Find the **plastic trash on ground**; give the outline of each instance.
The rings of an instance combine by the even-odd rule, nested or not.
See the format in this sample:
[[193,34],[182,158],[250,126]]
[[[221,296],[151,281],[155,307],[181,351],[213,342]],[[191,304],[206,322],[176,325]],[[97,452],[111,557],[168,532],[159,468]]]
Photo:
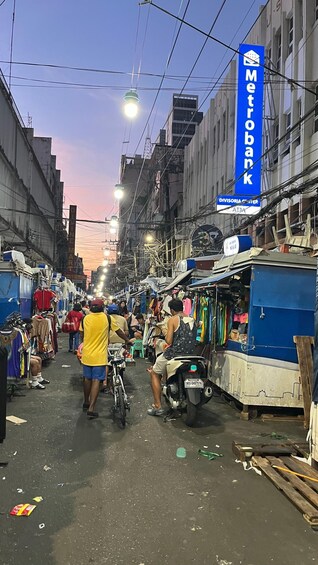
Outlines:
[[10,512],[10,515],[17,516],[29,516],[33,511],[36,507],[36,505],[32,505],[28,503],[24,504],[19,504],[14,507]]
[[213,460],[220,457],[223,457],[223,454],[218,453],[204,450],[200,449],[198,451],[199,455],[200,455],[209,459],[209,460]]

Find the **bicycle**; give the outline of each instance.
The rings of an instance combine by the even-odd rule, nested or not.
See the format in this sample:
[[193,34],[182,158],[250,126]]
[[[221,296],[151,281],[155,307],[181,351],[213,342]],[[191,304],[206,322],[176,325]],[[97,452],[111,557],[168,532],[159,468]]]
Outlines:
[[124,347],[120,344],[113,344],[109,346],[109,362],[112,368],[111,379],[111,386],[113,394],[114,402],[112,409],[112,413],[115,420],[117,413],[119,416],[119,420],[123,428],[126,426],[126,412],[130,411],[130,407],[123,380],[124,371],[126,366],[124,354]]

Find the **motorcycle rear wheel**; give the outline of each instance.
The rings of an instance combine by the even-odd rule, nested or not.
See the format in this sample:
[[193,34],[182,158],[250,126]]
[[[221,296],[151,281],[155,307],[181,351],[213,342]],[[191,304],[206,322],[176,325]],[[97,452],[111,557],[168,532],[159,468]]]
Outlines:
[[123,391],[121,387],[119,387],[118,392],[119,415],[119,417],[122,427],[125,427],[126,423],[126,409]]
[[198,411],[198,406],[192,403],[189,399],[188,392],[187,395],[187,406],[186,411],[185,424],[189,427],[193,427],[195,424],[197,419]]

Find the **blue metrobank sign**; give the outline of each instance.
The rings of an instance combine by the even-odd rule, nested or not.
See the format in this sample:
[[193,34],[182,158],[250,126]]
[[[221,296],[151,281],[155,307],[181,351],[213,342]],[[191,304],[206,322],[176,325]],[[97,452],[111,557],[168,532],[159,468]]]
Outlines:
[[263,98],[264,74],[264,47],[255,45],[241,44],[239,49],[238,80],[237,115],[236,130],[236,161],[235,178],[237,179],[235,187],[235,194],[245,196],[258,196],[261,192],[261,170],[262,138]]

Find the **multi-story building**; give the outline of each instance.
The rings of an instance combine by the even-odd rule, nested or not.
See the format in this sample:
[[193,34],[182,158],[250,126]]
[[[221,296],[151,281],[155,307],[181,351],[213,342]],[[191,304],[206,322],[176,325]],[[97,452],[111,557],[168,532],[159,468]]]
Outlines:
[[4,79],[0,77],[0,121],[2,126],[0,130],[0,224],[2,234],[3,248],[8,249],[14,248],[23,252],[31,262],[44,261],[55,267],[57,263],[57,224],[62,222],[63,183],[60,182],[60,176],[55,167],[54,158],[50,155],[48,160],[55,177],[50,179],[44,172],[37,155],[37,148],[34,144],[33,132],[26,129],[7,87]]
[[[181,214],[183,190],[184,147],[188,144],[203,116],[198,110],[198,97],[191,95],[175,95],[173,97],[172,109],[166,121],[167,128],[161,130],[150,156],[135,155],[134,157],[122,156],[121,171],[121,183],[124,187],[124,198],[120,201],[118,245],[119,256],[116,276],[119,287],[138,280],[150,272],[165,276],[169,273],[176,256],[177,221]],[[147,243],[147,237],[150,238],[151,243]]]
[[267,2],[243,43],[265,46],[265,75],[263,123],[263,150],[261,192],[272,190],[272,194],[263,199],[262,204],[269,204],[278,194],[281,186],[296,188],[295,194],[278,202],[271,208],[266,208],[267,214],[255,222],[253,218],[217,214],[215,203],[217,194],[229,194],[234,190],[235,170],[235,134],[237,91],[231,87],[237,80],[237,63],[234,59],[219,91],[211,101],[210,107],[185,151],[183,216],[193,218],[193,223],[187,226],[189,232],[201,223],[211,223],[220,228],[224,235],[242,226],[243,232],[253,233],[256,245],[274,246],[272,228],[276,228],[280,237],[285,235],[284,215],[287,214],[294,233],[300,229],[307,214],[317,217],[317,200],[315,184],[307,189],[305,194],[300,194],[304,183],[317,177],[316,162],[318,155],[318,0],[278,0]]
[[172,108],[167,120],[167,144],[173,147],[183,148],[187,146],[195,133],[196,127],[202,121],[203,113],[198,111],[198,96],[182,94],[173,94]]

